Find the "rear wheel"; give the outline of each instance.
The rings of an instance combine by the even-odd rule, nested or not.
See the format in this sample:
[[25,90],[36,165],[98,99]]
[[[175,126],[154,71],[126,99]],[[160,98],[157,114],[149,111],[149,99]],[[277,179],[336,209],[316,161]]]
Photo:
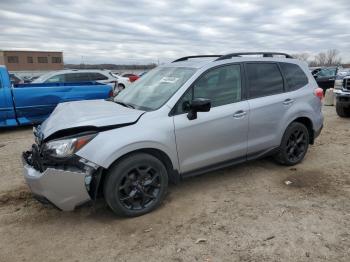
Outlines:
[[289,125],[284,134],[281,144],[279,148],[279,152],[275,156],[275,160],[279,163],[284,165],[291,166],[300,163],[303,159],[308,149],[309,143],[309,134],[308,130],[304,124],[298,122],[294,122]]
[[338,115],[338,116],[343,117],[350,117],[350,107],[345,107],[342,105],[338,103],[336,103],[336,111]]
[[106,201],[109,206],[117,215],[130,217],[143,215],[157,208],[165,197],[168,185],[168,176],[167,171],[163,163],[155,157],[151,155],[143,153],[137,153],[129,156],[120,161],[109,170],[104,185],[104,196]]
[[122,90],[126,88],[125,87],[123,84],[118,84],[118,88],[120,92]]

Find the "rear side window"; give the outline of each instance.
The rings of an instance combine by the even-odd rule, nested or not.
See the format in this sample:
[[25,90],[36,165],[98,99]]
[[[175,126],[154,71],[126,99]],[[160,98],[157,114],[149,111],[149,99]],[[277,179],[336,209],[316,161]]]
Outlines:
[[246,72],[248,80],[249,92],[249,98],[255,98],[267,96],[282,93],[284,90],[283,79],[277,64],[271,63],[246,63]]
[[46,83],[54,83],[65,82],[65,79],[64,74],[59,74],[61,75],[56,75],[51,77],[44,82]]
[[91,73],[91,80],[95,80],[93,81],[100,80],[108,80],[108,77],[100,73]]
[[285,76],[287,83],[288,90],[291,91],[296,90],[308,84],[308,79],[304,72],[303,71],[299,66],[295,64],[285,63],[280,63],[280,65]]
[[68,73],[67,75],[66,73],[65,79],[66,77],[66,82],[82,82],[91,81],[90,78],[90,77],[89,73]]

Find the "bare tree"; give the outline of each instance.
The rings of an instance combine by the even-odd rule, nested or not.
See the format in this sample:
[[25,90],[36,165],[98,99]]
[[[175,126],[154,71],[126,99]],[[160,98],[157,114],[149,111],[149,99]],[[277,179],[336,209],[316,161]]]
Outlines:
[[318,66],[326,66],[327,64],[326,65],[327,56],[325,52],[322,52],[318,53],[315,57],[316,62]]
[[292,54],[293,57],[297,59],[308,63],[309,62],[310,54],[308,53],[295,53],[297,54]]
[[337,65],[341,63],[341,58],[338,57],[339,53],[339,51],[335,49],[329,49],[328,51],[327,49],[326,56],[326,65],[330,66],[333,65]]
[[341,63],[341,59],[339,56],[339,51],[335,49],[330,49],[325,52],[321,52],[316,55],[312,61],[310,61],[309,65],[312,66],[333,66],[338,65]]

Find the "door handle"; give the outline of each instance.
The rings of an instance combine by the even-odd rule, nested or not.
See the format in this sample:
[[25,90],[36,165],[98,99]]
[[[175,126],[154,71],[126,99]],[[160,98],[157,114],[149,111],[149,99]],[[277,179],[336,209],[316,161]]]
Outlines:
[[293,104],[295,100],[293,99],[287,98],[289,99],[284,100],[283,103],[284,105],[288,105]]
[[247,113],[245,111],[241,110],[237,111],[233,116],[234,118],[239,119],[244,117]]

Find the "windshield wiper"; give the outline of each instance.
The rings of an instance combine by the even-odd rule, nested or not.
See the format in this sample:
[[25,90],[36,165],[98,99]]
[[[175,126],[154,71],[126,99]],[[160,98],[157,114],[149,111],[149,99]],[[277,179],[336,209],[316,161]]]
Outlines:
[[133,105],[129,104],[119,101],[114,101],[114,102],[123,106],[126,107],[130,108],[135,109],[135,107]]

